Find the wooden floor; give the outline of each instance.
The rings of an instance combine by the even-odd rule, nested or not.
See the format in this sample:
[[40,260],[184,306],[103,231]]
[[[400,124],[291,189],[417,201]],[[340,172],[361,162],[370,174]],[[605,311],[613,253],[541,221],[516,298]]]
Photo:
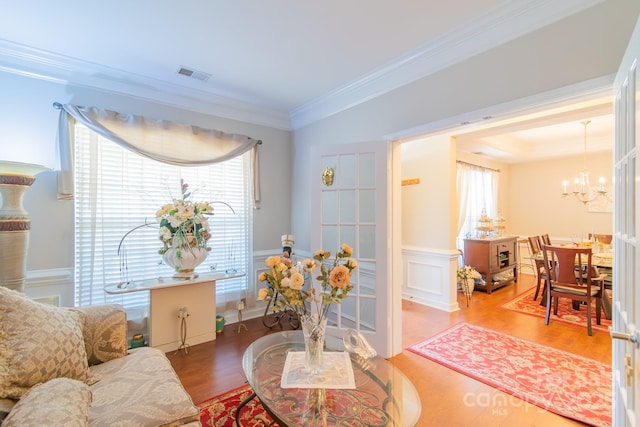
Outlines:
[[[389,360],[411,378],[421,398],[422,413],[418,426],[573,426],[581,424],[538,408],[406,350]],[[403,348],[422,340],[460,321],[464,321],[567,351],[606,363],[611,363],[611,341],[608,334],[596,331],[589,338],[586,329],[552,321],[546,327],[542,319],[501,309],[497,307],[534,285],[534,276],[521,275],[518,283],[496,290],[490,295],[475,291],[470,306],[466,307],[463,296],[459,293],[460,311],[448,313],[408,301],[403,302]],[[241,364],[243,352],[252,341],[271,332],[262,325],[261,319],[253,319],[246,322],[249,330],[237,333],[237,324],[227,325],[216,341],[191,347],[188,354],[172,352],[167,354],[187,391],[196,404],[246,383]],[[282,330],[276,326],[273,331]]]

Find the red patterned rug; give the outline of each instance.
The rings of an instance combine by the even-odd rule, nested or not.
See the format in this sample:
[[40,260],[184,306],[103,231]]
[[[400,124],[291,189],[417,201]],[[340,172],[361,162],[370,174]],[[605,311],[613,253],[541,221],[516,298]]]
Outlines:
[[[535,292],[535,288],[531,288],[509,301],[500,306],[501,308],[538,317],[544,319],[546,315],[546,307],[540,305],[541,297],[539,294],[537,301],[532,299]],[[554,315],[552,308],[550,319],[550,324],[554,322],[560,322],[579,326],[587,329],[587,321],[586,308],[582,307],[578,310],[573,310],[571,300],[567,298],[560,298],[558,304],[558,316]],[[603,332],[608,334],[608,327],[612,324],[611,320],[607,320],[602,313],[601,325],[596,325],[596,312],[594,303],[592,309],[592,326],[593,330]]]
[[[206,427],[236,427],[235,420],[236,409],[246,398],[253,393],[249,385],[244,385],[240,387],[217,396],[198,405],[200,409],[200,420],[202,425]],[[241,411],[240,425],[244,427],[263,427],[269,425],[272,421],[257,398],[250,401]],[[273,426],[278,427],[278,423]]]
[[[551,412],[594,426],[611,426],[611,416],[612,382],[611,369],[608,365],[543,345],[462,322],[423,341],[408,347],[408,350],[434,361],[454,370]],[[496,401],[496,405],[505,403]]]

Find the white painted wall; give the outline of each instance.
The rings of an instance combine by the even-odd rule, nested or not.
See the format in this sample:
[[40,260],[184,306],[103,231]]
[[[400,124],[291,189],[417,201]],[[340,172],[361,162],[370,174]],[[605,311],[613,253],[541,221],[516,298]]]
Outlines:
[[[319,144],[332,144],[380,140],[392,135],[410,135],[412,129],[423,129],[443,123],[452,128],[456,125],[448,121],[452,117],[461,117],[476,112],[498,117],[508,112],[499,109],[530,97],[536,99],[542,94],[615,73],[627,43],[620,43],[620,33],[630,35],[640,8],[640,3],[628,1],[621,2],[607,1],[581,13],[588,19],[579,25],[576,19],[571,17],[498,47],[486,53],[475,56],[446,69],[358,105],[295,131],[294,135],[293,174],[295,178],[293,185],[293,231],[301,248],[309,249],[310,203],[308,189],[312,179],[320,179],[310,176],[310,147]],[[449,250],[450,245],[443,245],[440,249]]]
[[[56,145],[57,122],[59,111],[51,106],[53,102],[70,103],[86,106],[94,106],[217,129],[245,134],[263,141],[260,151],[260,176],[262,184],[262,207],[254,213],[254,237],[253,246],[255,250],[266,250],[280,247],[280,236],[290,231],[291,134],[287,131],[221,118],[179,108],[115,94],[0,72],[0,84],[2,95],[0,106],[0,159],[5,160],[40,164],[53,168],[57,168]],[[39,174],[34,185],[25,194],[25,207],[31,216],[32,226],[27,266],[27,271],[73,268],[74,252],[73,203],[68,201],[57,201],[57,174],[53,171]]]
[[439,135],[430,138],[408,142],[401,144],[401,175],[403,180],[419,178],[418,184],[401,187],[402,211],[402,266],[403,272],[402,293],[404,298],[449,311],[457,310],[458,306],[455,288],[450,284],[455,281],[458,256],[457,251],[453,250],[457,225],[455,174],[455,163],[456,159],[455,146],[448,135]]
[[[487,115],[496,117],[513,112],[512,105],[527,105],[525,100],[544,99],[546,93],[563,90],[568,86],[614,74],[626,45],[616,41],[617,31],[630,33],[638,14],[639,4],[630,2],[605,2],[584,12],[592,25],[577,25],[574,18],[570,18],[471,58],[439,72],[316,122],[294,132],[293,174],[296,178],[293,184],[293,231],[301,248],[309,250],[310,209],[311,203],[309,189],[311,180],[320,178],[310,176],[311,147],[320,144],[335,144],[388,139],[400,134],[404,140],[424,132],[431,137],[424,129],[433,129],[440,132],[456,129],[452,117],[473,121]],[[455,251],[454,232],[446,239],[441,238],[440,230],[432,230],[416,246],[430,249],[419,253],[417,267],[432,273],[431,290],[438,294],[436,305],[444,309],[455,309],[456,304],[446,296],[454,286],[451,254]],[[507,192],[499,195],[499,206],[504,216],[513,222],[508,225],[513,233],[532,233],[531,216],[514,209],[513,193]],[[440,156],[434,161],[449,165],[449,173],[444,172],[438,184],[450,189],[455,188],[454,162]],[[452,210],[447,207],[447,200],[434,200],[430,216],[452,215]],[[511,167],[501,167],[501,181],[511,182],[513,171]],[[410,284],[406,272],[403,283],[393,285],[402,287],[404,297]],[[403,223],[403,236],[413,242],[413,235],[404,231],[412,227]],[[421,292],[421,301],[432,304],[433,297]],[[527,178],[517,176],[518,182],[514,188],[522,188]],[[425,224],[417,224],[422,236]],[[448,229],[451,222],[447,221],[443,228]],[[515,220],[520,215],[525,215],[525,219]],[[449,272],[443,271],[448,262]],[[552,228],[544,227],[552,235]],[[529,193],[521,191],[523,197]],[[438,271],[433,270],[434,262]]]
[[401,190],[402,200],[402,238],[403,246],[430,248],[442,248],[451,246],[451,231],[456,229],[457,218],[455,211],[455,172],[453,182],[450,181],[451,163],[455,161],[455,152],[448,136],[439,136],[431,138],[408,142],[401,144],[402,180],[420,178],[420,184],[403,186]]
[[[569,181],[569,190],[571,191],[573,180],[583,168],[583,157],[581,155],[513,165],[509,167],[509,179],[506,191],[509,201],[508,227],[511,234],[525,236],[549,234],[552,240],[569,239],[572,234],[583,234],[585,240],[592,231],[598,234],[612,234],[613,218],[611,213],[592,213],[571,195],[566,197],[561,196],[563,179]],[[613,170],[612,152],[603,152],[587,155],[587,166],[591,173],[590,179],[592,184],[597,184],[599,176],[605,176],[608,190],[611,190]]]

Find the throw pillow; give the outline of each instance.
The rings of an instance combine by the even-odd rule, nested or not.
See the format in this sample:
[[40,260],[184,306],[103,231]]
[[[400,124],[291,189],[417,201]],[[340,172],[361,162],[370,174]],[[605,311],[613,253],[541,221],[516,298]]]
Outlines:
[[47,426],[52,427],[89,426],[89,408],[92,396],[89,387],[85,384],[79,381],[66,378],[57,378],[35,386],[18,401],[2,424],[3,427]]
[[86,382],[88,372],[88,366],[83,336],[84,314],[79,312],[35,302],[19,292],[0,286],[0,398],[18,399],[36,384],[45,382],[53,378],[66,377]]
[[74,309],[85,314],[85,322],[83,331],[84,339],[88,362],[90,366],[106,362],[110,360],[126,356],[128,351],[127,346],[127,325],[126,312],[122,306],[113,304],[104,305],[89,307],[85,307]]

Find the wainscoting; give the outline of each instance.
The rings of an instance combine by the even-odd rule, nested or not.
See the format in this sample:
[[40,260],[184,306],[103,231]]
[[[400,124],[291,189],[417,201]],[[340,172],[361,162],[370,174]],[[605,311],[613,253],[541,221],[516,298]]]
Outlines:
[[[31,298],[38,301],[62,307],[74,307],[74,272],[73,267],[65,268],[27,271],[24,292]],[[262,285],[257,279],[259,273],[265,269],[264,261],[270,256],[280,254],[280,248],[254,252],[252,262],[247,273],[248,285],[246,307],[243,311],[243,318],[247,319],[263,316],[266,303],[257,301],[257,294]],[[148,310],[144,308],[128,310],[128,317],[130,321],[130,328],[137,331],[145,329]],[[226,323],[234,323],[238,321],[238,311],[231,309],[218,313],[225,316]],[[298,258],[310,257],[307,253],[294,254]]]
[[[402,294],[405,299],[446,311],[455,311],[459,309],[456,293],[456,280],[455,273],[458,261],[458,252],[414,247],[405,247],[402,252],[403,264],[403,275]],[[26,276],[25,293],[34,299],[60,306],[74,306],[74,285],[73,268],[28,271]],[[254,252],[250,271],[247,272],[248,286],[246,297],[246,305],[243,315],[243,319],[262,317],[266,304],[257,300],[258,291],[263,285],[257,280],[258,274],[266,268],[264,262],[268,256],[279,255],[279,249]],[[224,314],[227,324],[238,322],[238,310],[226,310],[219,314]],[[145,323],[145,319],[140,319],[141,313],[135,312],[131,317],[139,329]],[[293,254],[297,258],[304,258],[312,256],[307,252]]]
[[73,268],[27,271],[26,275],[24,293],[34,300],[58,306],[72,307],[74,304],[74,273]]
[[450,312],[458,310],[456,283],[456,272],[459,255],[458,251],[448,251],[430,248],[412,247],[403,247],[402,251],[403,273],[403,299],[414,301],[421,304]]

